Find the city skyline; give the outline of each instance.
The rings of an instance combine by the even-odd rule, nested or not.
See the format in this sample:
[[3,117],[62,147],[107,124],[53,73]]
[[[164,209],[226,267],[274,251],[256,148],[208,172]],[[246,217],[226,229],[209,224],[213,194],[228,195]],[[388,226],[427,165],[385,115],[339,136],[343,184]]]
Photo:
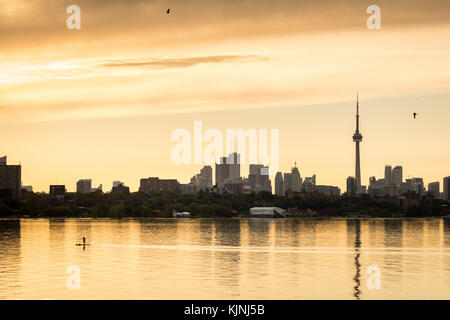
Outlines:
[[232,128],[274,128],[280,130],[280,172],[288,172],[296,161],[304,177],[316,174],[321,184],[338,186],[345,191],[345,178],[353,174],[354,146],[348,141],[354,126],[354,94],[357,90],[365,106],[361,112],[361,125],[364,129],[364,146],[361,150],[361,181],[367,186],[370,176],[381,176],[385,164],[402,163],[407,175],[423,177],[425,182],[439,181],[447,174],[450,161],[448,119],[450,115],[450,90],[448,56],[450,45],[447,40],[450,28],[448,1],[436,0],[412,5],[402,0],[382,4],[382,30],[368,30],[366,26],[366,4],[353,0],[342,6],[333,1],[297,3],[293,1],[233,3],[218,0],[207,7],[173,0],[171,14],[167,15],[164,0],[130,4],[118,1],[113,7],[89,1],[81,3],[82,19],[81,30],[66,30],[66,5],[55,1],[48,6],[39,1],[3,0],[0,13],[2,44],[0,50],[0,125],[0,154],[9,156],[9,162],[23,165],[23,182],[38,191],[48,191],[48,184],[64,183],[72,192],[79,178],[88,177],[108,188],[111,180],[123,180],[133,190],[138,190],[141,177],[156,175],[187,182],[202,165],[175,165],[170,161],[171,133],[178,128],[192,129],[194,120],[202,120],[205,126],[223,131]]

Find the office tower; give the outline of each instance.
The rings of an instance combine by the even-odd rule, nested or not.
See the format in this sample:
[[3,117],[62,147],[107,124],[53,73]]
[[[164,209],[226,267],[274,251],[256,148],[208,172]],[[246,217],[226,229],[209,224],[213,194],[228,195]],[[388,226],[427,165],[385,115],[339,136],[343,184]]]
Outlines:
[[355,176],[357,193],[361,192],[361,180],[360,159],[360,142],[362,142],[362,136],[360,132],[359,131],[359,104],[358,97],[357,95],[356,114],[356,130],[353,136],[353,140],[355,143],[355,156],[356,154],[355,163]]
[[198,177],[201,181],[200,182],[200,187],[202,188],[211,189],[213,184],[212,179],[212,167],[208,165],[209,166],[204,166],[200,171],[200,175],[199,173]]
[[392,167],[390,165],[386,165],[385,168],[385,185],[388,186],[392,183]]
[[250,164],[249,167],[248,185],[250,186],[250,190],[257,193],[263,191],[272,192],[271,182],[269,178],[269,167],[259,164]]
[[302,190],[306,192],[312,192],[316,191],[316,175],[311,176],[313,177],[305,177],[305,178],[302,185]]
[[347,180],[347,194],[350,195],[356,195],[357,193],[357,182],[355,178],[353,177],[348,177]]
[[408,182],[410,186],[412,191],[416,192],[419,196],[422,196],[424,193],[424,187],[423,178],[414,178],[414,177],[411,179],[406,181]]
[[402,166],[397,166],[393,168],[392,173],[392,183],[397,185],[401,185],[403,181],[403,170]]
[[229,176],[228,178],[232,180],[240,179],[240,155],[237,153],[233,153],[229,155],[227,159],[227,164],[229,167]]
[[264,166],[260,164],[250,164],[249,167],[249,172],[248,181],[252,191],[256,191],[258,187],[261,183],[261,170]]
[[284,173],[284,184],[283,191],[285,195],[287,191],[292,191],[292,174],[290,173]]
[[440,197],[440,183],[438,182],[433,182],[428,184],[428,193],[433,196],[434,199],[439,199]]
[[216,172],[216,176],[215,180],[216,182],[216,186],[219,188],[223,188],[225,179],[227,179],[229,175],[228,166],[226,165],[227,159],[226,157],[221,157],[219,161],[219,163],[216,163],[215,168]]
[[282,174],[281,172],[277,172],[275,178],[275,194],[280,196],[284,195],[284,184]]
[[7,157],[5,156],[0,159],[0,195],[3,197],[10,198],[16,200],[20,199],[21,193],[21,165],[7,165]]
[[300,192],[301,190],[302,185],[300,172],[299,171],[295,164],[294,168],[291,169],[291,185],[292,191],[296,192]]
[[77,182],[76,191],[78,193],[91,193],[92,191],[92,180],[90,179],[82,179]]
[[450,176],[443,178],[443,184],[444,196],[444,200],[450,200]]

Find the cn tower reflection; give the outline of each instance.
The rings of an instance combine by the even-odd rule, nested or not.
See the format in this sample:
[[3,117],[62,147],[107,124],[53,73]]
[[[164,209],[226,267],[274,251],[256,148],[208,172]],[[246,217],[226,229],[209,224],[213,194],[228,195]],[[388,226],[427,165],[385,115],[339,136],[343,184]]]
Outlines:
[[353,279],[354,280],[356,285],[354,287],[354,294],[353,294],[358,301],[360,298],[361,293],[360,286],[360,273],[361,265],[359,261],[360,254],[361,240],[361,227],[360,220],[358,219],[356,220],[355,221],[355,260],[354,258],[355,267],[356,271],[355,276]]

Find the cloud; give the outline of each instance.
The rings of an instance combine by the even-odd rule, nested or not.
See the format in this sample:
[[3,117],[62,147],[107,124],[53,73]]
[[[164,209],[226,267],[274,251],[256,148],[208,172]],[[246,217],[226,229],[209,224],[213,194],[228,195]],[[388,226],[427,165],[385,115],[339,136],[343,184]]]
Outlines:
[[[351,28],[362,30],[366,28],[366,9],[369,3],[361,0],[281,0],[277,1],[269,0],[248,1],[242,0],[178,0],[164,1],[116,0],[104,1],[82,0],[77,1],[82,13],[82,26],[80,31],[69,31],[64,24],[68,16],[66,9],[72,1],[50,0],[2,0],[0,14],[0,37],[2,41],[0,52],[10,52],[14,49],[23,50],[35,47],[61,48],[65,45],[88,44],[96,50],[102,49],[108,43],[117,47],[144,45],[148,48],[158,46],[169,48],[187,44],[191,45],[228,40],[244,40],[285,35],[337,31]],[[405,28],[414,25],[448,24],[450,20],[450,1],[446,0],[379,0],[382,16],[382,29],[386,30],[393,27]],[[170,15],[164,14],[169,6],[172,10]]]
[[153,59],[147,59],[149,60],[141,59],[131,60],[111,59],[99,64],[100,67],[145,67],[157,69],[185,68],[194,66],[199,64],[212,63],[248,62],[263,61],[267,61],[268,58],[255,55],[219,55],[217,56],[189,57],[185,58],[175,58]]

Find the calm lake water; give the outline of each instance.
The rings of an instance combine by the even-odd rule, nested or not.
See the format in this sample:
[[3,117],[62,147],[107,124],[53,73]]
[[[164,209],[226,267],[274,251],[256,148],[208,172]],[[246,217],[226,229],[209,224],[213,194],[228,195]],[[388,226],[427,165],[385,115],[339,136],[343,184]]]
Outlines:
[[[441,219],[179,219],[109,220],[97,219],[22,219],[18,220],[0,220],[0,299],[436,299],[450,299],[450,221]],[[76,283],[76,275],[69,272],[80,269],[80,289],[68,289]],[[84,235],[92,246],[76,246]]]

